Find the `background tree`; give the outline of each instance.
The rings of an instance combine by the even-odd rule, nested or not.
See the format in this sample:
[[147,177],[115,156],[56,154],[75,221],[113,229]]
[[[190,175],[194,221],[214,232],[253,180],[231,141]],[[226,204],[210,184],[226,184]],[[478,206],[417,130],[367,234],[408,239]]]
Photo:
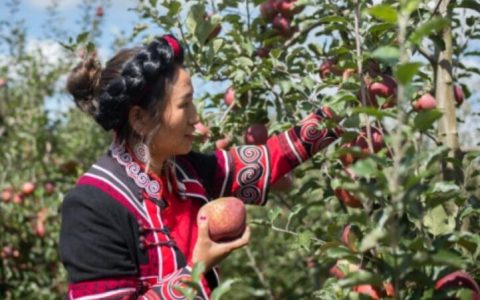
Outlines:
[[[197,102],[202,118],[201,137],[194,147],[204,151],[250,143],[261,143],[268,136],[281,132],[318,107],[329,105],[338,115],[345,132],[337,143],[288,175],[270,191],[269,203],[264,207],[250,207],[248,212],[254,238],[248,247],[231,255],[223,264],[221,277],[227,280],[215,293],[229,299],[344,299],[371,298],[422,299],[467,298],[478,292],[480,240],[479,232],[478,153],[473,147],[464,148],[458,135],[460,125],[474,119],[476,107],[466,80],[480,74],[479,68],[465,64],[468,58],[478,58],[479,6],[475,1],[418,0],[384,1],[293,1],[267,0],[183,2],[182,1],[137,1],[134,10],[141,19],[131,35],[118,40],[114,47],[147,40],[158,34],[173,32],[185,42],[187,63],[195,81],[208,82],[212,89],[202,89]],[[44,105],[48,98],[64,91],[58,82],[72,65],[80,49],[86,49],[86,55],[93,55],[101,37],[102,18],[109,4],[97,1],[84,1],[85,25],[61,40],[67,55],[55,64],[50,64],[38,53],[26,53],[24,28],[13,18],[2,27],[2,37],[13,60],[1,66],[0,77],[7,79],[2,89],[0,163],[5,167],[0,184],[9,199],[0,204],[2,245],[4,251],[0,273],[0,296],[10,300],[37,294],[41,298],[60,298],[66,287],[65,273],[58,260],[57,243],[59,224],[58,208],[65,193],[108,144],[110,138],[76,109],[68,110],[62,118],[49,118]],[[21,190],[25,181],[33,184],[33,194]],[[56,189],[50,194],[46,184],[52,182]],[[44,224],[44,235],[39,234],[39,223]],[[11,1],[13,12],[18,1]]]

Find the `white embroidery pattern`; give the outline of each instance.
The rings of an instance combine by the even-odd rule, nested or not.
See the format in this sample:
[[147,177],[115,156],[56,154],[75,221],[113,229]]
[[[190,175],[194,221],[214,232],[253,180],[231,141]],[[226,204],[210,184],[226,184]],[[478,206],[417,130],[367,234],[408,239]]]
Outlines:
[[134,161],[132,157],[128,152],[125,147],[125,142],[119,143],[113,143],[110,147],[113,156],[121,165],[125,167],[128,176],[132,178],[137,185],[143,189],[145,189],[148,195],[152,198],[159,200],[161,199],[160,194],[160,183],[154,179],[150,179],[150,176],[143,171],[139,165],[139,164]]

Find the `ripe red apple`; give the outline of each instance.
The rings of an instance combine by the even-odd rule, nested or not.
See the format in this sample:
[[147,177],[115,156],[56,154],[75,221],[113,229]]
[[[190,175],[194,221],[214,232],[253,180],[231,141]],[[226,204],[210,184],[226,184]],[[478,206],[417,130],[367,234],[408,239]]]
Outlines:
[[278,12],[283,16],[290,19],[296,14],[302,11],[303,10],[303,6],[296,6],[295,3],[298,0],[279,0],[281,1],[277,1],[276,6]]
[[290,20],[286,18],[281,15],[277,15],[274,19],[272,23],[273,28],[275,29],[278,34],[284,37],[288,38],[292,36],[293,32],[293,30],[290,23]]
[[3,258],[7,258],[11,255],[13,250],[11,246],[5,246],[2,248],[1,257]]
[[266,143],[268,139],[268,130],[265,124],[261,123],[256,123],[247,128],[246,133],[245,131],[244,138],[245,144],[254,145],[262,145]]
[[44,222],[38,221],[36,223],[35,234],[39,237],[44,237],[45,235],[45,229]]
[[230,106],[235,102],[235,91],[233,87],[229,87],[226,91],[224,95],[224,101],[225,105]]
[[342,241],[351,251],[356,252],[357,250],[357,242],[360,238],[361,233],[359,228],[354,225],[350,224],[349,224],[344,227],[344,228],[342,232]]
[[469,273],[462,271],[456,271],[447,275],[446,275],[438,280],[435,285],[435,290],[440,290],[453,287],[466,288],[471,289],[473,292],[472,299],[479,300],[480,298],[480,288],[479,286]]
[[464,95],[463,90],[461,85],[457,84],[454,87],[454,96],[456,103],[456,107],[461,106],[461,105],[464,101]]
[[313,256],[307,256],[306,259],[306,264],[308,269],[314,269],[316,265],[316,264],[315,260]]
[[378,106],[377,96],[383,97],[387,99],[385,103],[380,108],[387,108],[392,107],[396,104],[397,85],[396,81],[392,77],[387,75],[382,75],[382,82],[373,82],[368,84],[369,104],[375,107],[379,107]]
[[7,187],[5,188],[4,188],[1,194],[2,201],[4,202],[8,202],[13,199],[14,192],[12,187]]
[[342,269],[349,273],[358,271],[360,268],[358,265],[350,263],[348,260],[341,259],[336,262],[336,264],[329,269],[329,273],[330,275],[335,277],[338,279],[343,279],[346,275],[344,271],[342,271]]
[[277,13],[276,6],[276,0],[267,0],[260,5],[260,11],[261,15],[265,20],[270,22],[271,21],[273,20]]
[[30,182],[26,182],[22,185],[21,190],[21,192],[23,196],[28,196],[32,194],[35,190],[36,187],[34,183]]
[[413,109],[416,111],[422,111],[429,110],[437,107],[436,99],[429,93],[426,94],[422,95],[418,100],[413,103]]
[[269,56],[270,48],[265,46],[258,48],[255,53],[258,57],[263,58],[267,58]]
[[202,143],[206,141],[209,137],[210,131],[210,129],[202,123],[201,122],[194,124],[195,130],[195,135],[197,135]]
[[393,284],[389,282],[384,282],[383,285],[384,290],[387,297],[395,297],[395,290]]
[[20,252],[16,249],[14,249],[12,253],[12,255],[14,258],[18,258],[20,256]]
[[287,173],[279,179],[271,186],[273,190],[280,191],[287,191],[291,189],[293,185],[293,176],[291,172],[289,172]]
[[96,6],[96,11],[95,13],[97,17],[103,17],[104,15],[104,8],[102,6],[98,6],[97,8]]
[[360,294],[366,295],[371,297],[372,298],[377,300],[381,299],[379,291],[372,286],[368,284],[362,284],[353,287],[352,290]]
[[368,74],[373,78],[379,76],[381,73],[381,69],[379,64],[376,60],[370,59],[368,59],[364,64],[363,68],[367,74]]
[[[359,134],[355,140],[342,146],[344,148],[350,148],[355,146],[360,148],[363,154],[361,155],[352,153],[348,153],[341,156],[340,159],[345,167],[347,167],[352,164],[358,159],[368,155],[370,152],[368,144],[368,138],[367,131],[366,127],[362,127]],[[372,145],[374,153],[377,153],[385,147],[383,136],[380,130],[374,127],[370,127],[371,129]]]
[[347,191],[343,189],[339,188],[336,188],[334,192],[337,198],[348,207],[356,208],[360,208],[363,207],[361,202],[359,199],[352,195]]
[[[383,149],[385,145],[383,140],[383,136],[382,134],[379,130],[374,127],[370,127],[371,129],[372,146],[374,151],[374,153],[378,153],[381,149]],[[370,153],[368,145],[368,138],[367,129],[366,127],[362,127],[359,135],[355,141],[355,146],[356,146],[360,147],[365,154],[369,154]]]
[[331,59],[324,60],[321,64],[319,68],[319,72],[320,76],[322,79],[331,75],[342,75],[343,71],[339,69],[336,65],[336,64],[335,60]]
[[216,149],[221,150],[228,150],[229,145],[230,143],[230,139],[227,137],[223,137],[225,138],[220,139],[215,142]]
[[21,204],[23,201],[23,196],[20,194],[14,194],[12,201],[13,203],[17,204]]
[[44,185],[44,191],[46,195],[50,195],[54,193],[55,191],[55,184],[52,182],[46,182]]
[[244,203],[240,199],[232,197],[227,197],[225,198],[220,198],[212,201],[202,206],[198,213],[198,217],[197,222],[201,222],[202,217],[206,217],[208,222],[209,235],[214,242],[225,242],[234,240],[240,237],[243,233],[246,227],[246,211]]

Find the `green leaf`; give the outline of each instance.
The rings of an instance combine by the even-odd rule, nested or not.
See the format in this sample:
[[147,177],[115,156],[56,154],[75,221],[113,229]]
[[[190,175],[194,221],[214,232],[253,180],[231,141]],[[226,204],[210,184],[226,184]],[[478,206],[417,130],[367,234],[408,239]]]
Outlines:
[[476,0],[465,0],[458,4],[457,7],[466,8],[470,9],[475,10],[478,12],[480,12],[480,2],[479,2]]
[[431,109],[433,110],[423,111],[418,113],[414,120],[414,126],[420,131],[425,131],[432,127],[433,123],[443,116],[441,112],[435,109]]
[[385,229],[381,228],[376,228],[372,230],[372,231],[365,235],[365,236],[362,240],[359,251],[363,252],[375,247],[379,243],[377,242],[385,237],[386,237],[387,233]]
[[239,281],[238,279],[229,279],[225,281],[224,281],[216,288],[214,290],[211,295],[211,299],[214,300],[220,300],[223,295],[229,291],[230,291],[233,284]]
[[445,18],[435,17],[430,20],[424,23],[417,27],[417,29],[411,34],[409,38],[410,42],[414,43],[415,44],[419,44],[425,36],[427,36],[444,28],[450,25],[450,21]]
[[403,6],[403,11],[408,15],[409,15],[417,9],[420,3],[420,0],[410,0],[406,1],[404,8]]
[[462,258],[462,257],[455,253],[455,252],[442,249],[435,253],[432,257],[432,261],[440,265],[449,265],[456,268],[463,269],[465,266],[465,262]]
[[405,85],[409,84],[417,73],[422,64],[417,62],[412,62],[410,63],[406,63],[399,65],[395,71],[395,76],[398,80],[398,81],[404,85]]
[[253,66],[253,62],[250,58],[244,57],[240,57],[235,60],[235,64],[241,67],[243,66],[247,66],[249,67]]
[[150,4],[152,7],[156,7],[157,4],[157,0],[149,0]]
[[367,13],[378,19],[382,20],[389,23],[396,23],[398,18],[397,11],[390,5],[383,4],[379,4],[367,9]]
[[384,46],[379,48],[378,48],[372,53],[372,57],[379,59],[388,63],[392,65],[394,65],[398,62],[400,54],[399,49],[395,47],[389,46]]
[[90,33],[91,32],[85,31],[87,32],[80,33],[76,38],[76,43],[80,44],[85,42],[87,39]]
[[349,287],[361,284],[371,284],[376,286],[382,284],[382,279],[377,275],[368,271],[360,269],[359,271],[349,273],[346,277],[346,278],[339,281],[339,285],[342,287]]
[[371,158],[366,158],[368,159],[363,159],[356,162],[351,168],[353,172],[357,175],[361,177],[375,177],[375,175],[379,173],[378,168],[376,162]]
[[436,236],[450,233],[454,230],[455,226],[455,220],[453,216],[448,216],[443,206],[439,205],[427,211],[423,219],[423,224],[428,228],[429,232]]
[[278,207],[273,207],[275,208],[270,209],[268,213],[268,217],[270,222],[272,223],[280,216],[282,209]]
[[300,246],[307,250],[309,250],[312,242],[312,238],[314,238],[315,237],[313,233],[310,231],[304,231],[297,236],[297,241]]

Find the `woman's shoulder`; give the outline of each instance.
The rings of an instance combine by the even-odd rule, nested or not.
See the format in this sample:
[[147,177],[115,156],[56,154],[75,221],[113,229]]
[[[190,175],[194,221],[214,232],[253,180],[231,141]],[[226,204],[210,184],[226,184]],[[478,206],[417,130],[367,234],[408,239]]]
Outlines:
[[139,194],[139,188],[127,174],[125,168],[117,163],[108,151],[100,157],[88,170],[79,177],[75,185],[66,195],[62,206],[69,205],[80,205],[94,207],[97,209],[107,209],[111,206],[111,202],[115,202],[123,206],[127,203],[136,202]]

